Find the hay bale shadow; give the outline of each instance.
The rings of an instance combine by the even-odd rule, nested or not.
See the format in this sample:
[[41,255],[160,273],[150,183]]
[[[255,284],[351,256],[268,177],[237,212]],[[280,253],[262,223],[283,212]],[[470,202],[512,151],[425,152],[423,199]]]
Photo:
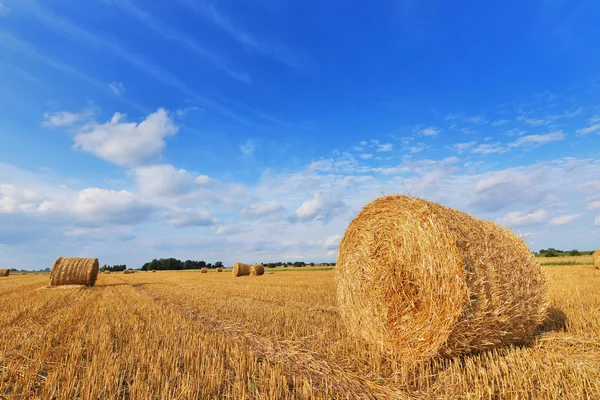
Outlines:
[[537,327],[535,334],[537,336],[549,332],[566,332],[566,323],[567,319],[566,314],[561,310],[550,306],[546,317],[542,324]]

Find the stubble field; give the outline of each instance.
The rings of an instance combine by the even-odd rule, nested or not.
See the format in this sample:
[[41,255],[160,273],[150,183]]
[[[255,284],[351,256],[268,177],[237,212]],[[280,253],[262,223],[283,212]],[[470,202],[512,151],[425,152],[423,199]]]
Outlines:
[[435,361],[415,366],[382,354],[371,345],[348,335],[337,311],[335,271],[267,270],[264,276],[233,278],[229,269],[223,273],[169,272],[100,275],[94,289],[38,290],[48,283],[48,275],[13,275],[0,280],[0,398],[81,399],[117,398],[136,399],[175,399],[218,398],[244,399],[327,398],[520,399],[598,399],[600,395],[600,273],[590,265],[544,266],[552,302],[549,318],[528,346],[506,348],[455,359]]

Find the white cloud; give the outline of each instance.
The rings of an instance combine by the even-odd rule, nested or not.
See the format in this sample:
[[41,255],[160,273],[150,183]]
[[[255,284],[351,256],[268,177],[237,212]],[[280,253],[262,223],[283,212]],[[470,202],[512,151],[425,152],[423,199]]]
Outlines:
[[338,234],[336,234],[326,238],[323,244],[324,247],[328,250],[332,250],[337,249],[339,245],[342,238],[342,236]]
[[596,131],[600,130],[600,123],[591,125],[588,127],[577,130],[577,133],[583,134],[587,134],[592,133]]
[[255,153],[255,144],[253,140],[252,139],[248,139],[245,143],[240,146],[240,150],[243,156],[249,156]]
[[207,175],[201,175],[197,177],[196,176],[195,182],[202,185],[205,185],[211,182],[211,178]]
[[540,223],[544,221],[548,215],[548,211],[540,209],[533,212],[525,213],[527,212],[510,212],[502,218],[498,220],[498,223],[510,228],[520,226],[530,225]]
[[485,155],[505,152],[506,150],[503,146],[498,143],[494,143],[496,144],[481,144],[477,146],[471,150],[472,153]]
[[524,136],[509,144],[510,147],[517,147],[525,145],[540,145],[554,141],[564,140],[565,135],[562,131],[558,131],[540,135],[532,135]]
[[570,223],[582,215],[580,214],[572,214],[568,215],[561,215],[556,217],[552,219],[549,223],[550,226],[559,226],[566,225]]
[[121,82],[113,81],[113,82],[109,84],[109,87],[112,92],[116,95],[121,95],[125,92],[125,88],[123,84]]
[[518,119],[517,120],[525,123],[530,126],[535,127],[539,127],[539,126],[547,124],[547,121],[542,119],[523,117],[525,116],[520,116],[516,118]]
[[319,192],[314,195],[312,199],[304,201],[296,211],[295,215],[297,220],[303,222],[318,220],[325,222],[329,221],[336,213],[342,211],[345,207],[344,202],[338,198],[338,196],[331,194],[324,194]]
[[249,219],[271,215],[279,212],[283,210],[283,206],[279,203],[271,200],[253,204],[241,210],[240,215],[244,218]]
[[176,110],[175,113],[178,117],[182,117],[191,112],[196,111],[203,111],[203,109],[199,107],[195,106],[189,106],[191,107],[181,108]]
[[126,166],[134,166],[148,163],[155,160],[160,154],[165,145],[164,138],[176,134],[178,130],[164,109],[160,108],[156,112],[149,115],[140,124],[123,122],[124,115],[116,112],[109,122],[103,124],[93,123],[85,125],[75,136],[75,146],[83,151],[91,153],[101,158],[116,164]]
[[364,160],[367,160],[372,158],[373,156],[372,154],[366,153],[362,153],[364,154],[360,154],[359,157]]
[[595,226],[600,226],[600,215],[596,216],[594,223]]
[[588,210],[595,210],[600,209],[600,201],[593,201],[589,203],[587,207]]
[[503,119],[499,119],[501,120],[497,120],[490,123],[490,125],[496,127],[504,125],[510,122],[509,120]]
[[100,222],[105,222],[121,224],[135,224],[140,223],[147,219],[153,211],[153,207],[143,201],[134,194],[124,190],[118,191],[95,188],[88,188],[79,192],[72,205],[72,209],[77,215],[85,220]]
[[472,142],[467,142],[455,144],[453,147],[454,150],[460,153],[461,153],[471,148],[476,145],[476,142],[474,141],[470,141]]
[[393,144],[389,143],[385,143],[387,144],[378,144],[377,147],[376,151],[379,152],[389,152],[393,150]]
[[218,222],[211,209],[177,209],[168,213],[165,218],[167,224],[172,227],[176,228],[195,227],[207,227],[215,225]]
[[433,127],[429,127],[424,129],[419,133],[424,136],[435,136],[440,133],[440,130],[437,129]]
[[190,192],[198,182],[198,178],[194,178],[190,173],[182,169],[177,169],[171,165],[152,165],[154,166],[140,167],[133,169],[135,175],[137,186],[141,195],[147,197],[159,196],[160,197],[168,197],[182,195]]
[[90,119],[93,115],[92,109],[87,109],[78,113],[60,112],[44,113],[44,121],[42,122],[42,126],[47,127],[52,127],[71,126],[76,124]]

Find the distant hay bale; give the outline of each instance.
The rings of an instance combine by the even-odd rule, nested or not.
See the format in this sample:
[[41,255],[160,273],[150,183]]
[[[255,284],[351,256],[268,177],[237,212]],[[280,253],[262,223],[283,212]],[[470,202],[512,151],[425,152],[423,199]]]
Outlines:
[[151,271],[154,273],[157,271],[154,269]]
[[264,274],[264,266],[261,264],[256,264],[251,267],[251,275],[254,276],[260,276]]
[[123,271],[123,274],[134,274],[136,271],[135,270],[127,269]]
[[251,275],[250,274],[251,267],[249,264],[239,263],[241,262],[236,262],[233,267],[233,271],[232,272],[234,277],[245,276]]
[[593,262],[596,269],[600,269],[600,250],[598,250],[593,253]]
[[5,276],[5,277],[9,276],[10,272],[10,269],[0,269],[0,276]]
[[99,263],[97,258],[58,257],[54,263],[50,275],[50,286],[79,285],[94,286],[96,281],[99,270]]
[[104,274],[109,274],[112,272],[110,270],[106,270],[105,269]]
[[208,268],[206,267],[202,267],[204,268],[201,268],[200,272],[203,273],[208,273]]
[[223,269],[222,268],[218,268],[217,267],[216,272],[223,272]]
[[388,352],[415,361],[423,360],[436,356],[454,356],[512,343],[519,343],[531,337],[535,329],[545,318],[549,302],[545,282],[539,265],[524,241],[512,232],[490,221],[479,220],[460,211],[421,199],[398,195],[381,197],[367,205],[349,225],[340,244],[337,262],[338,295],[341,315],[352,333],[380,346]]

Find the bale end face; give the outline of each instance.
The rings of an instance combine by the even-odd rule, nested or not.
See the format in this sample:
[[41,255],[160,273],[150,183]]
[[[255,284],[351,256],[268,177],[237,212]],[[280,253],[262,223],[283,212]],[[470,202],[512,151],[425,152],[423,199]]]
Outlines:
[[50,275],[50,286],[77,285],[82,285],[90,287],[95,285],[99,269],[99,262],[97,258],[58,257],[54,263]]
[[600,269],[600,250],[598,250],[593,253],[593,262],[596,269]]
[[10,275],[10,269],[0,269],[0,277],[6,277]]
[[508,230],[489,221],[480,220],[457,210],[424,200],[405,196],[387,196],[376,200],[366,206],[349,225],[340,244],[336,270],[341,315],[350,331],[366,340],[379,345],[387,351],[407,359],[422,360],[437,356],[455,356],[511,343],[517,343],[531,336],[546,314],[548,299],[541,269],[524,241]]
[[216,272],[223,272],[223,269],[222,268],[218,268],[217,267]]
[[205,268],[202,268],[200,272],[203,273],[208,273],[208,268],[204,267]]
[[261,264],[256,264],[251,267],[251,275],[254,276],[260,276],[264,274],[264,266]]
[[233,267],[232,273],[234,277],[244,276],[248,276],[250,275],[251,267],[249,264],[239,263],[241,262],[236,262]]

